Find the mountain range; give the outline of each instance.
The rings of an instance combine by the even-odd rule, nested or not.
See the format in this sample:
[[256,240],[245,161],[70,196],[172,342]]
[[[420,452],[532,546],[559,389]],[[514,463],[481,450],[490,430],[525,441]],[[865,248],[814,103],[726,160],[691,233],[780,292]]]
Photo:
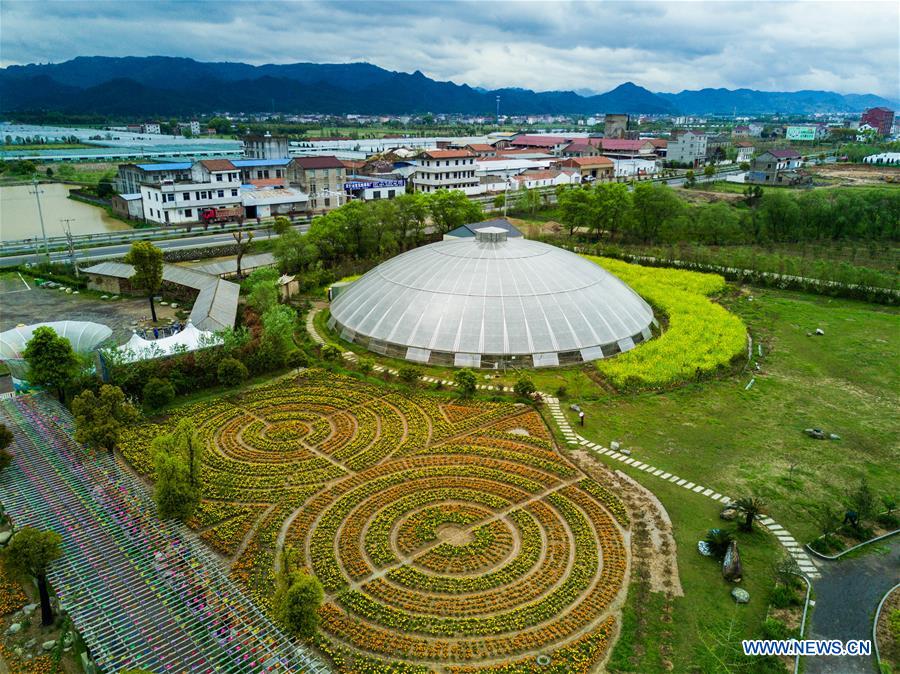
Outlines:
[[819,112],[855,112],[878,105],[896,108],[897,103],[872,94],[846,95],[825,91],[769,92],[746,89],[706,89],[673,93],[654,93],[629,81],[603,94],[585,95],[570,91],[537,92],[519,88],[490,90],[430,79],[420,72],[407,73],[390,71],[368,63],[328,64],[302,63],[258,66],[228,62],[201,62],[187,58],[154,56],[150,57],[79,57],[63,63],[16,65],[0,69],[0,112],[45,110],[71,114],[98,114],[118,117],[179,116],[214,113],[218,111],[245,112],[396,114],[429,112],[492,115],[496,112],[496,96],[500,96],[501,114],[592,114],[605,112],[659,114],[809,114]]

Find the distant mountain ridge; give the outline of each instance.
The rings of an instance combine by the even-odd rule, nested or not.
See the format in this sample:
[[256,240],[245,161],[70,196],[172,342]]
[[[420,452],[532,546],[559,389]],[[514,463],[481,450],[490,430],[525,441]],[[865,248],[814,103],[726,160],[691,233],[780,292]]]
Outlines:
[[501,97],[501,114],[589,114],[613,112],[656,114],[760,114],[764,113],[807,114],[818,112],[854,112],[877,105],[896,107],[896,103],[871,94],[845,95],[825,91],[769,92],[750,90],[705,89],[675,93],[654,93],[629,81],[604,94],[583,96],[571,91],[536,92],[519,88],[490,90],[430,79],[420,72],[406,73],[390,71],[368,63],[326,64],[304,63],[254,66],[242,63],[196,61],[188,58],[152,56],[148,57],[80,57],[58,64],[33,64],[0,69],[0,111],[50,110],[73,114],[99,114],[125,116],[188,115],[219,111],[250,112],[394,114],[425,112],[494,115],[497,95]]

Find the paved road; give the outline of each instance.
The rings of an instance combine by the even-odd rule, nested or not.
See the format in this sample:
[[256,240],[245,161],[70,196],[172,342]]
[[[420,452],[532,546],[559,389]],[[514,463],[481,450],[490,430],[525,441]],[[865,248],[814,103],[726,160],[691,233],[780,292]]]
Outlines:
[[[814,584],[816,604],[813,610],[808,639],[839,639],[845,641],[851,639],[871,639],[874,614],[883,595],[900,581],[900,536],[896,535],[886,542],[872,544],[865,555],[842,561],[818,561],[823,577]],[[806,674],[877,674],[874,656],[870,657],[804,657]],[[889,553],[883,554],[884,548],[889,548]]]
[[[218,233],[199,234],[195,236],[166,240],[153,240],[154,245],[165,250],[173,250],[189,248],[199,248],[234,243],[234,238],[230,232]],[[130,243],[121,245],[103,246],[75,250],[75,256],[78,261],[83,262],[121,256],[127,253],[130,248]],[[20,255],[8,256],[0,258],[0,267],[8,267],[31,262],[38,262],[44,259],[43,253],[30,253]],[[50,255],[52,261],[68,262],[70,258],[68,252],[55,252]],[[263,228],[253,231],[254,237],[258,240],[263,240],[270,235],[270,230]],[[297,227],[301,233],[308,231],[309,225],[304,224]]]

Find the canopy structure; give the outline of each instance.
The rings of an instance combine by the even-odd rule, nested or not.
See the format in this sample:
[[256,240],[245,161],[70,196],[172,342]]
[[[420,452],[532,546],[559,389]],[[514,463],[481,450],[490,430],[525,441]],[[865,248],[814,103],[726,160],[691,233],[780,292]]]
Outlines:
[[17,385],[27,379],[28,366],[24,359],[23,354],[36,329],[40,327],[50,327],[61,337],[68,339],[76,353],[88,354],[112,336],[112,330],[107,326],[98,323],[82,321],[54,321],[28,325],[20,325],[4,332],[0,333],[0,360],[6,363]]
[[202,331],[198,329],[189,321],[183,330],[173,335],[156,340],[147,340],[134,333],[127,343],[117,348],[121,358],[125,362],[134,362],[159,358],[171,355],[193,351],[222,343],[222,339],[210,331]]
[[625,283],[593,262],[560,248],[518,237],[511,238],[503,228],[490,226],[475,229],[476,236],[438,242],[403,253],[365,274],[333,299],[329,324],[342,338],[359,344],[375,352],[423,363],[472,367],[541,367],[590,361],[624,352],[650,337],[654,317],[651,307]]

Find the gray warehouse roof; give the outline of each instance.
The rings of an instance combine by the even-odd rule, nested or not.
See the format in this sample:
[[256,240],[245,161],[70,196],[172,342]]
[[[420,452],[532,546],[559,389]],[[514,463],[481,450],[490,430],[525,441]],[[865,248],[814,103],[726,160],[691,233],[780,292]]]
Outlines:
[[[189,318],[194,326],[201,330],[216,331],[233,328],[236,318],[240,286],[204,272],[171,264],[163,264],[163,281],[188,287],[199,291]],[[127,279],[133,275],[134,269],[132,265],[119,262],[102,262],[83,270],[85,273]]]
[[382,264],[360,278],[334,300],[331,308],[332,326],[337,326],[343,337],[374,350],[422,362],[449,362],[474,366],[495,366],[507,360],[537,366],[587,361],[625,351],[651,336],[652,308],[625,283],[597,265],[563,249],[518,237],[487,242],[498,235],[480,231],[475,238],[446,240],[406,252]]

